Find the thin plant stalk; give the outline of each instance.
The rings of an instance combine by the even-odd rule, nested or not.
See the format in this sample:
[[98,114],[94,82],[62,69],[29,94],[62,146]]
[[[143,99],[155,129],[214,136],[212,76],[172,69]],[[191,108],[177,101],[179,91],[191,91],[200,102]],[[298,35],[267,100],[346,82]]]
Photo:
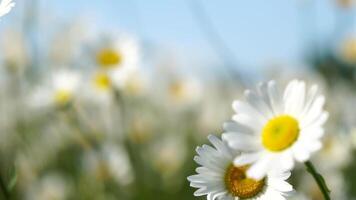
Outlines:
[[318,186],[325,200],[330,200],[330,191],[326,184],[326,183],[322,175],[319,173],[317,171],[313,164],[309,161],[305,162],[305,164],[306,167],[308,172],[312,175]]

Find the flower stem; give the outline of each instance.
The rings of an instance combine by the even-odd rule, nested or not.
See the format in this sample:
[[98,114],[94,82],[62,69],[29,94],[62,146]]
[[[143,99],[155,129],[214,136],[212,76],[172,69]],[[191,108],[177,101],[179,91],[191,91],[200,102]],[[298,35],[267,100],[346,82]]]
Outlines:
[[329,200],[331,199],[329,194],[330,192],[329,188],[327,186],[325,181],[323,177],[320,173],[318,173],[313,164],[309,161],[305,162],[305,164],[306,167],[308,172],[312,175],[316,182],[323,195],[325,200]]

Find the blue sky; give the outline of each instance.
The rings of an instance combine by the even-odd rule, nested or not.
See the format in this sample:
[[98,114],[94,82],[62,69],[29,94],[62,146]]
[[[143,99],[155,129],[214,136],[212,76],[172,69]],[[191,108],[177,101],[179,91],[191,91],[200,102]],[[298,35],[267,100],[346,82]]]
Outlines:
[[[333,32],[336,11],[332,0],[210,0],[199,0],[227,45],[231,48],[242,69],[247,71],[252,70],[257,71],[266,66],[277,63],[296,65],[302,61],[301,56],[307,44],[314,38],[326,38]],[[41,0],[41,8],[44,13],[51,11],[49,15],[58,20],[69,20],[79,17],[84,17],[93,25],[102,30],[124,30],[138,35],[142,38],[153,43],[176,48],[184,56],[197,58],[203,60],[219,61],[219,57],[215,55],[216,49],[213,49],[199,28],[187,3],[188,0],[58,0]],[[313,26],[313,14],[309,11],[313,11],[318,21],[318,27]]]

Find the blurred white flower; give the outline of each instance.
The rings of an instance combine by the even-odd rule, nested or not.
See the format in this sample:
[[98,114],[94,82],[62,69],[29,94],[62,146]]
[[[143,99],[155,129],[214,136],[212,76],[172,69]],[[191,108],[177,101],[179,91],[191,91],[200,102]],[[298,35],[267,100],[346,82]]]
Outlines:
[[29,190],[26,195],[25,199],[30,200],[64,200],[68,198],[69,188],[70,190],[70,185],[68,185],[68,181],[65,180],[63,175],[57,174],[48,174],[42,178],[37,182],[31,184]]
[[113,179],[119,183],[119,184],[126,185],[132,182],[134,178],[134,175],[132,169],[131,164],[126,151],[121,146],[109,143],[104,143],[99,151],[90,151],[85,154],[83,161],[83,166],[85,170],[89,173],[94,175],[98,180],[103,181],[110,179]]
[[153,165],[157,171],[158,171],[163,174],[161,175],[168,176],[172,175],[176,172],[182,167],[183,162],[186,156],[186,145],[183,140],[182,142],[182,137],[181,137],[174,135],[169,135],[169,136],[161,139],[152,145],[151,154]]
[[2,0],[0,4],[0,17],[3,16],[11,11],[11,10],[15,5],[15,3],[11,0]]
[[[344,134],[330,134],[325,136],[323,143],[324,144],[322,149],[318,153],[315,157],[315,163],[323,163],[322,165],[317,168],[320,170],[336,170],[334,171],[342,170],[342,168],[348,165],[352,160],[352,141],[348,135]],[[332,160],[332,162],[329,161]]]
[[136,70],[136,71],[132,73],[130,78],[126,81],[125,87],[123,89],[123,93],[124,91],[127,95],[134,96],[143,96],[149,87],[150,83],[150,81],[143,70]]
[[241,199],[250,200],[286,200],[285,196],[293,191],[293,187],[286,181],[291,174],[290,172],[276,173],[268,173],[266,177],[260,180],[255,180],[247,177],[246,172],[249,167],[248,165],[237,167],[233,165],[233,161],[236,156],[239,157],[239,152],[230,148],[225,141],[222,141],[214,136],[209,136],[208,139],[214,146],[204,145],[196,149],[198,156],[194,157],[194,160],[201,166],[196,169],[197,175],[193,175],[188,177],[191,186],[199,189],[193,194],[196,196],[200,196],[207,195],[207,200],[213,200],[217,199],[222,200],[237,200]]
[[121,34],[114,39],[109,39],[98,44],[94,51],[96,64],[103,70],[107,71],[108,74],[112,82],[115,87],[120,89],[124,87],[127,82],[136,70],[139,64],[140,58],[139,48],[138,41],[134,38],[128,35]]
[[197,79],[189,78],[184,78],[186,79],[175,80],[170,82],[168,86],[168,90],[169,100],[167,100],[176,104],[185,104],[196,103],[200,98],[202,94],[202,87],[200,83]]
[[267,83],[263,83],[259,85],[257,92],[246,90],[245,95],[247,102],[237,101],[233,102],[233,108],[237,114],[233,116],[233,121],[224,124],[225,132],[223,136],[231,147],[244,152],[242,155],[235,159],[234,163],[238,166],[251,164],[251,168],[247,172],[248,176],[258,179],[263,178],[269,170],[274,170],[279,169],[283,171],[293,169],[295,161],[304,162],[308,160],[313,152],[319,150],[322,146],[320,139],[324,133],[323,125],[328,117],[328,113],[322,109],[325,101],[325,97],[319,94],[316,84],[308,90],[304,81],[292,80],[286,87],[283,96],[280,94],[275,82],[271,81]]
[[31,100],[31,105],[41,107],[45,106],[54,105],[62,106],[72,101],[76,94],[80,81],[80,76],[78,72],[67,70],[59,70],[61,71],[56,71],[52,74],[51,78],[44,83],[45,85],[40,86],[34,93]]
[[100,70],[98,70],[93,73],[91,73],[88,77],[88,79],[84,80],[82,85],[83,89],[81,94],[80,94],[85,100],[86,101],[98,104],[99,105],[108,105],[112,102],[113,98],[113,87],[111,79],[107,73],[107,72]]
[[[342,171],[336,170],[323,170],[323,169],[319,172],[324,175],[323,176],[328,186],[332,191],[330,194],[331,199],[344,200],[349,200],[346,195],[347,191],[347,185],[343,176],[343,175]],[[301,176],[301,181],[299,185],[300,191],[303,191],[310,199],[315,200],[320,200],[324,199],[324,198],[319,188],[315,182],[314,182],[312,177],[308,174],[306,173]],[[322,165],[322,164],[318,166],[318,167]]]
[[103,146],[102,153],[104,157],[104,158],[108,164],[110,174],[120,183],[123,184],[128,184],[132,182],[134,177],[133,176],[132,167],[126,151],[120,146],[112,144],[106,144]]

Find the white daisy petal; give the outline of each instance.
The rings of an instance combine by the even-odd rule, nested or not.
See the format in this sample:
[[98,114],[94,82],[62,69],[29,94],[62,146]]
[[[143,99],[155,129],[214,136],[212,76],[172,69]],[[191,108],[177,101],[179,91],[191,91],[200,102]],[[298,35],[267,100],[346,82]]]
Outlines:
[[309,111],[310,107],[314,101],[317,96],[318,91],[318,87],[317,85],[313,85],[308,91],[307,97],[306,98],[306,102],[303,109],[302,114],[301,118],[302,117],[305,117],[302,115],[306,114],[307,111]]
[[282,101],[281,102],[280,94],[276,86],[276,85],[275,81],[269,81],[268,84],[268,93],[271,104],[271,105],[274,115],[280,114],[281,112],[281,107],[283,107],[283,105],[281,105]]
[[287,86],[284,93],[283,97],[284,103],[285,101],[284,107],[284,111],[287,112],[287,113],[292,111],[293,110],[294,102],[293,96],[293,92],[298,83],[297,80],[292,80]]
[[261,98],[265,103],[267,107],[269,112],[271,112],[271,113],[270,117],[274,115],[274,110],[271,104],[271,102],[269,96],[268,87],[268,83],[261,82],[263,83],[259,83],[258,88],[258,93]]
[[234,164],[237,166],[241,166],[246,165],[252,163],[253,163],[261,156],[260,153],[244,153],[234,159]]
[[256,116],[254,117],[259,118],[260,122],[261,120],[262,122],[268,120],[265,118],[266,117],[262,115],[249,104],[241,101],[236,100],[236,101],[233,102],[233,109],[234,109],[236,113],[243,113],[245,115],[252,116]]
[[251,106],[256,107],[256,111],[257,109],[260,113],[262,115],[266,118],[269,119],[273,114],[271,110],[268,107],[266,103],[266,102],[263,101],[261,97],[260,97],[255,93],[251,91],[247,90],[246,90],[244,94],[247,101]]
[[264,121],[261,121],[250,116],[249,116],[242,114],[235,114],[232,119],[238,123],[244,126],[246,126],[251,129],[255,131],[259,131],[260,130],[264,123]]
[[297,95],[295,96],[296,100],[294,110],[295,115],[299,116],[302,112],[303,106],[304,108],[305,94],[306,93],[305,91],[306,87],[304,82],[302,81],[300,81],[297,90],[295,93]]
[[230,122],[225,122],[223,125],[223,129],[228,132],[237,132],[249,134],[254,134],[254,131],[248,127],[241,124],[242,123],[237,123],[233,121],[228,121]]
[[259,145],[258,144],[255,136],[237,132],[226,132],[228,133],[224,133],[222,137],[228,143],[231,148],[238,150],[242,150],[249,151],[257,149]]
[[305,116],[306,117],[301,120],[301,127],[304,127],[311,124],[320,114],[322,111],[323,106],[325,102],[325,98],[322,96],[318,96],[320,97],[317,97],[310,108],[310,109]]
[[302,143],[299,143],[295,144],[292,148],[293,154],[296,160],[300,162],[306,162],[310,157],[310,152],[308,152],[308,151],[305,147],[300,144]]
[[293,191],[293,186],[286,182],[281,180],[271,180],[270,182],[269,180],[269,185],[275,188],[279,188],[277,190],[281,192],[288,192]]
[[291,170],[294,166],[294,161],[292,151],[287,151],[282,153],[284,154],[282,155],[281,156],[280,162],[281,166],[281,169],[284,170]]
[[247,175],[252,178],[259,180],[263,178],[267,173],[271,164],[272,159],[271,156],[270,156],[266,154],[266,155],[261,156],[259,160],[254,163],[247,172]]

